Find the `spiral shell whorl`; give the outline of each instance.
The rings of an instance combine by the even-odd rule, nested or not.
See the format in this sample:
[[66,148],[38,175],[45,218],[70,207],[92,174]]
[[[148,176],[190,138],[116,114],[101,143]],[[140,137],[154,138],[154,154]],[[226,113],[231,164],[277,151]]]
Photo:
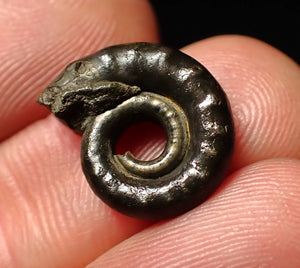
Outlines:
[[[193,208],[205,200],[221,183],[232,156],[234,145],[234,127],[229,104],[225,94],[213,76],[198,62],[181,52],[158,44],[142,43],[136,43],[109,47],[71,64],[58,80],[53,82],[46,93],[40,98],[40,102],[48,107],[72,128],[83,132],[82,147],[82,168],[91,187],[98,196],[111,207],[127,215],[143,219],[161,219],[176,216]],[[164,127],[168,141],[164,152],[157,158],[151,161],[136,160],[131,154],[116,155],[114,151],[115,145],[122,132],[131,124],[146,119],[153,120]]]

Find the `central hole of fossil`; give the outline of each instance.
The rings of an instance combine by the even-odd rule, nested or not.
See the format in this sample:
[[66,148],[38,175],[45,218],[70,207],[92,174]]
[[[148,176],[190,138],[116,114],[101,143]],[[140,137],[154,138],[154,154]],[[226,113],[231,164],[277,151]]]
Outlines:
[[154,122],[150,122],[145,122],[137,123],[131,126],[124,131],[119,140],[116,146],[115,151],[116,154],[120,154],[122,155],[129,151],[138,159],[147,161],[152,160],[158,157],[163,151],[165,147],[167,141],[167,137],[164,128]]

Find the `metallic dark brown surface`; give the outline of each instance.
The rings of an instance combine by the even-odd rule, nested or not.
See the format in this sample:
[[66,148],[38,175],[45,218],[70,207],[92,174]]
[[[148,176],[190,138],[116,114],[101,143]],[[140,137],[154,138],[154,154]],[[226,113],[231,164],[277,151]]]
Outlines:
[[[111,207],[129,216],[145,219],[160,219],[177,216],[197,206],[211,195],[222,181],[232,156],[234,144],[234,128],[229,105],[225,94],[213,76],[198,62],[181,52],[157,44],[135,43],[110,47],[70,64],[59,78],[50,85],[39,98],[39,103],[46,105],[58,117],[78,133],[83,132],[82,147],[82,167],[86,177],[95,193]],[[114,154],[115,146],[121,134],[130,124],[149,119],[161,124],[166,131],[168,140],[165,150],[158,158],[151,161],[137,160],[129,153],[122,156]]]

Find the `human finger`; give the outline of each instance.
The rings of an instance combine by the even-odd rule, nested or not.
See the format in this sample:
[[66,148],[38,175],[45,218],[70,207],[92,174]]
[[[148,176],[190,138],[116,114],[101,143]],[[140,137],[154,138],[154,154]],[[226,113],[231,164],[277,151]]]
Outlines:
[[9,1],[1,2],[0,21],[0,31],[1,49],[0,54],[2,61],[0,68],[0,79],[1,83],[0,94],[0,141],[8,137],[25,126],[36,120],[45,116],[49,112],[36,103],[37,96],[49,83],[69,62],[98,50],[106,46],[119,43],[139,41],[158,41],[156,23],[150,6],[146,0],[100,0],[58,1],[42,0],[37,5],[35,1],[17,3]]
[[300,158],[300,74],[300,68],[294,61],[278,50],[263,42],[252,38],[241,36],[218,36],[201,41],[184,48],[183,51],[200,61],[207,67],[220,83],[229,98],[235,123],[236,133],[236,145],[231,169],[236,169],[254,162],[265,159],[277,157],[291,157]]
[[114,211],[108,207],[94,195],[83,175],[80,162],[80,137],[64,126],[53,116],[50,116],[32,124],[0,145],[0,245],[0,263],[5,267],[81,267],[87,264],[114,245],[147,226],[149,223],[124,216]]
[[119,244],[101,256],[87,267],[201,267],[256,267],[260,266],[273,267],[299,267],[300,242],[300,179],[299,175],[300,169],[300,161],[293,159],[272,159],[255,163],[240,170],[229,177],[224,188],[204,204],[185,214],[173,220],[158,224],[144,230]]

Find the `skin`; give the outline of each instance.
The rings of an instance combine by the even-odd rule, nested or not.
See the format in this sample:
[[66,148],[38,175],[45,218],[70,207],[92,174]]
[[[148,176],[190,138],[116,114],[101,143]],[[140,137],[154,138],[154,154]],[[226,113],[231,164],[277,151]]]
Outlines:
[[[221,266],[228,267],[300,267],[300,237],[300,68],[296,63],[281,52],[263,42],[242,36],[221,36],[200,41],[186,47],[182,50],[204,64],[217,79],[227,94],[231,104],[236,130],[236,147],[229,173],[225,181],[213,196],[202,205],[189,212],[174,219],[156,223],[138,220],[121,215],[104,205],[89,189],[80,166],[80,138],[34,101],[48,83],[71,61],[109,45],[125,42],[142,41],[158,41],[157,27],[150,6],[143,0],[82,1],[43,1],[37,6],[35,1],[3,1],[0,16],[1,63],[0,114],[1,143],[0,148],[0,261],[2,267],[213,267]],[[138,140],[145,130],[137,127],[130,132],[137,142],[133,150],[137,156],[152,157],[163,147],[164,141],[162,132],[156,132],[144,150]],[[124,31],[128,26],[131,31]]]

